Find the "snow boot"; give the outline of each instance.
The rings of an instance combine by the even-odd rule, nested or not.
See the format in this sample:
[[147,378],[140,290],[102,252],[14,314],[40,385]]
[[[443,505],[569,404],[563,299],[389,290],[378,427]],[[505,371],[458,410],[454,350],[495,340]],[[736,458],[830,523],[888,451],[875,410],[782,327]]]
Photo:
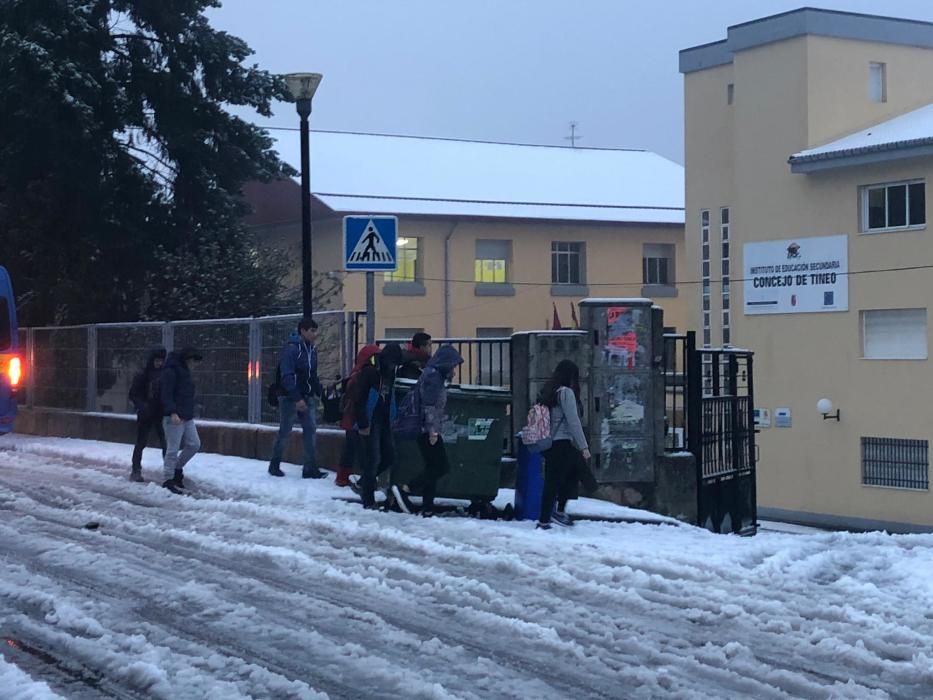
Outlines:
[[184,495],[184,490],[179,487],[174,479],[170,479],[163,482],[162,487],[168,489],[172,493],[180,495]]
[[302,473],[302,479],[321,479],[326,478],[327,474],[323,471],[316,467],[310,467],[304,466]]
[[271,476],[278,477],[284,477],[285,473],[281,470],[279,461],[271,461],[268,468],[268,472]]
[[145,483],[145,480],[142,475],[140,466],[133,466],[132,468],[130,478],[129,476],[130,481],[138,483]]
[[184,475],[182,469],[174,469],[174,476],[173,480],[172,480],[178,489],[183,490],[186,488],[184,482]]
[[558,511],[554,511],[551,517],[552,521],[562,526],[567,527],[573,526],[573,521],[571,517],[564,512]]
[[339,487],[347,487],[351,486],[351,482],[349,478],[352,472],[351,469],[343,467],[339,467],[336,472],[335,485]]

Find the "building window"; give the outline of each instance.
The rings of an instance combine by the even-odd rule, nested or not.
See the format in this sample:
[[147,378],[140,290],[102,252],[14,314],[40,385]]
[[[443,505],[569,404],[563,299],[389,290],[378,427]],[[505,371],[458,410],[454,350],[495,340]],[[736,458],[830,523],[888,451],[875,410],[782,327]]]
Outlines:
[[887,102],[886,82],[886,64],[879,62],[871,62],[869,65],[869,94],[872,101],[878,103],[883,103]]
[[508,261],[510,257],[511,242],[506,240],[476,240],[475,272],[475,282],[486,284],[505,284],[508,280]]
[[710,210],[701,210],[701,274],[702,290],[701,299],[703,315],[702,338],[704,347],[709,347],[711,343],[710,313],[711,308],[710,265]]
[[734,104],[734,84],[730,82],[727,86],[727,104],[730,105]]
[[862,481],[863,485],[922,490],[929,490],[928,466],[929,460],[928,440],[923,440],[861,437],[862,457]]
[[863,359],[912,360],[927,359],[927,309],[888,309],[861,311],[863,352]]
[[395,271],[385,272],[385,282],[416,282],[422,280],[421,259],[421,238],[399,238],[396,250],[397,267]]
[[731,272],[730,249],[731,223],[731,212],[729,207],[723,207],[720,211],[721,221],[720,225],[721,243],[721,273],[722,277],[721,292],[721,297],[723,312],[722,339],[723,345],[731,345],[731,327],[728,310],[730,299],[730,276]]
[[384,334],[384,340],[403,341],[410,341],[415,334],[419,332],[423,332],[424,328],[386,328]]
[[578,242],[551,242],[551,262],[552,284],[559,284],[580,285],[585,284],[585,244]]
[[925,225],[925,183],[921,181],[915,181],[862,187],[862,231],[869,232],[903,229]]
[[654,285],[671,286],[675,284],[674,277],[674,246],[667,244],[643,244],[643,285]]

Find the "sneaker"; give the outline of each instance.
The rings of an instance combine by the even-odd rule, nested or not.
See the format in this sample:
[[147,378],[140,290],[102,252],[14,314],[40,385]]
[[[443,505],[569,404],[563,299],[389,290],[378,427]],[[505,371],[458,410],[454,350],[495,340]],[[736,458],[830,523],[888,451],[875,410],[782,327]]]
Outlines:
[[268,473],[272,476],[277,477],[284,477],[285,473],[283,472],[278,464],[270,464],[268,469]]
[[311,469],[307,468],[303,469],[302,474],[302,479],[321,479],[326,478],[327,474],[323,471],[316,467]]
[[184,495],[183,489],[179,487],[177,481],[173,478],[163,482],[162,487],[168,489],[172,493],[180,495]]
[[551,520],[557,524],[562,526],[567,527],[573,526],[573,519],[568,515],[564,512],[556,511],[552,515]]
[[536,525],[535,529],[546,530],[548,530],[552,528],[551,524],[550,523],[538,522]]
[[394,498],[397,505],[401,512],[408,514],[412,513],[411,505],[405,493],[396,485],[391,486],[391,493]]
[[141,468],[134,468],[131,472],[129,479],[133,482],[140,483],[145,483],[145,479],[143,477],[141,473]]
[[335,481],[335,485],[339,487],[347,487],[351,486],[351,482],[350,478],[351,473],[349,469],[343,468],[342,467],[337,470]]
[[430,518],[434,517],[437,513],[433,508],[427,508],[420,511],[419,515],[424,518]]

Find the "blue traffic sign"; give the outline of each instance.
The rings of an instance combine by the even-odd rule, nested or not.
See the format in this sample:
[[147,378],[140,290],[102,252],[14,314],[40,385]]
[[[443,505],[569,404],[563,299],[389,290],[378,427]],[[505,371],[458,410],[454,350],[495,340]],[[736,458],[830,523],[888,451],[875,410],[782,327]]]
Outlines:
[[346,216],[343,220],[344,269],[348,271],[393,271],[397,269],[396,249],[398,221],[396,216]]

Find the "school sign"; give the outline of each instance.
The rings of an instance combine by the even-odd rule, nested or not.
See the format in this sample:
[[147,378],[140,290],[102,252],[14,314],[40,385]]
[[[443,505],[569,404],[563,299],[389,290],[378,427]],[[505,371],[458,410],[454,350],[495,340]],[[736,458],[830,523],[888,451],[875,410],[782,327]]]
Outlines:
[[744,311],[746,315],[782,314],[848,311],[848,235],[830,236],[747,243],[743,247]]

